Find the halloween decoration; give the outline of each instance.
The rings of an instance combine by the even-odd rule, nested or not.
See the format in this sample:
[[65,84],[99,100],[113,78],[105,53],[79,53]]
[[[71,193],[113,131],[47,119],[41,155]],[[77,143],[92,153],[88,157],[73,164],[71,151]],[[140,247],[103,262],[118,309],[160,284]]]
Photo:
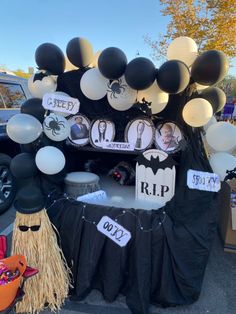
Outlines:
[[13,175],[17,178],[27,178],[35,176],[37,174],[38,170],[36,165],[34,156],[32,154],[28,153],[25,153],[27,152],[16,155],[11,161],[10,168]]
[[43,126],[44,132],[47,136],[49,138],[54,141],[62,141],[66,139],[69,135],[70,131],[70,126],[67,120],[62,116],[51,113],[50,115],[46,117],[43,123]]
[[44,95],[44,94],[56,91],[57,85],[55,78],[52,76],[44,74],[46,73],[38,74],[36,73],[29,78],[28,83],[28,87],[33,97],[42,99]]
[[175,168],[176,162],[169,156],[164,152],[157,150],[148,150],[138,157],[137,156],[136,173],[136,199],[148,201],[157,202],[157,204],[164,204],[168,201],[174,196],[175,186]]
[[102,148],[104,143],[112,142],[114,140],[115,134],[115,127],[114,123],[110,120],[104,119],[101,119],[93,121],[90,130],[90,141],[93,146]]
[[33,313],[42,311],[46,305],[53,311],[60,309],[64,302],[68,294],[70,282],[69,276],[70,272],[66,263],[62,252],[57,243],[57,237],[55,233],[56,229],[51,224],[44,208],[45,202],[41,192],[38,188],[32,186],[23,188],[19,191],[15,205],[17,211],[14,225],[12,241],[12,254],[23,254],[27,259],[27,263],[34,266],[39,270],[38,274],[25,283],[24,290],[25,294],[23,300],[17,306],[17,312],[22,313]]
[[189,83],[190,79],[190,75],[188,67],[183,62],[176,60],[170,60],[161,65],[161,66],[158,71],[157,76],[157,81],[158,85],[162,91],[163,91],[170,94],[177,94],[181,92],[186,88]]
[[83,68],[88,66],[92,61],[94,55],[92,46],[90,42],[86,39],[78,37],[74,37],[76,38],[71,39],[67,45],[66,49],[66,53],[68,58],[72,65],[73,65],[79,68]]
[[196,59],[192,66],[191,71],[191,76],[195,82],[196,82],[202,85],[211,85],[215,84],[223,79],[226,74],[228,70],[229,65],[228,62],[226,55],[222,52],[217,50],[210,50],[204,52],[199,56]]
[[57,75],[63,73],[65,68],[65,60],[64,55],[63,53],[59,47],[51,43],[44,43],[39,46],[36,50],[35,55],[35,60],[38,66],[39,70],[45,70],[49,71],[51,75]]
[[125,80],[125,79],[124,75],[122,77],[116,80],[114,80],[107,84],[107,97],[108,101],[112,108],[113,108],[119,111],[124,111],[129,109],[132,107],[136,100],[137,95],[137,91],[128,86],[128,85]]
[[75,144],[79,146],[83,146],[89,143],[89,136],[90,122],[88,118],[83,115],[79,114],[81,115],[76,115],[70,118],[69,120],[70,128],[70,132],[69,139]]
[[197,127],[204,126],[211,118],[213,114],[213,110],[211,104],[206,100],[202,98],[196,98],[191,100],[186,103],[183,109],[183,118],[185,122],[189,125],[193,127]]
[[185,140],[179,128],[175,123],[171,122],[165,122],[163,123],[159,123],[157,126],[155,133],[155,144],[156,148],[165,152],[169,154],[174,153],[178,151],[182,148],[181,141]]
[[109,175],[112,176],[114,180],[118,182],[122,185],[133,185],[135,181],[135,172],[133,168],[129,163],[123,161],[119,163],[114,167],[114,168],[109,171]]
[[32,115],[26,114],[20,113],[22,114],[16,114],[10,118],[7,124],[6,130],[9,137],[14,141],[20,144],[26,144],[30,143],[34,141],[39,137],[42,132],[42,126],[40,122],[34,117]]
[[227,176],[226,174],[224,181],[235,179],[236,179],[236,166],[234,169],[229,171],[228,169],[226,172]]
[[227,122],[217,122],[209,127],[206,132],[206,139],[209,145],[216,151],[228,151],[233,150],[236,146],[236,126]]
[[154,135],[154,126],[152,122],[153,121],[149,119],[144,117],[144,118],[140,117],[133,120],[126,126],[125,133],[125,141],[134,144],[135,150],[144,150],[152,146]]
[[80,86],[81,90],[86,97],[92,100],[98,100],[102,98],[106,95],[107,85],[110,82],[105,78],[103,77],[97,68],[92,68],[94,69],[90,69],[84,73],[82,77],[80,82]]
[[198,91],[197,97],[199,97],[205,99],[211,103],[213,110],[213,114],[222,110],[226,103],[226,96],[224,92],[224,91],[217,87],[210,87],[205,89],[204,89],[199,92]]
[[127,59],[126,56],[122,50],[118,48],[114,47],[111,47],[104,49],[101,53],[98,59],[98,67],[103,76],[107,78],[108,79],[114,80],[119,78],[124,74],[126,67],[127,63]]
[[64,155],[61,150],[55,147],[51,146],[46,146],[41,148],[40,148],[37,153],[35,158],[36,164],[39,170],[44,173],[50,175],[56,174],[58,173],[64,168],[65,164],[65,159]]
[[221,181],[225,181],[224,180],[227,174],[227,171],[232,171],[236,166],[236,157],[233,156],[228,153],[224,152],[218,152],[213,154],[212,154],[209,159],[210,164],[214,172],[220,176]]
[[42,105],[42,99],[38,98],[30,98],[23,103],[21,107],[21,113],[23,113],[31,115],[38,119],[41,123],[43,122],[45,113],[45,110]]

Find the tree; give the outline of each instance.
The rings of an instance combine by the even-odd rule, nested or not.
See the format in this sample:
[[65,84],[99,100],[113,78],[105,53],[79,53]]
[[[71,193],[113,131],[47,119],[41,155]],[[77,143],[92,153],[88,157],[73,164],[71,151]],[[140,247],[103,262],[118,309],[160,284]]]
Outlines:
[[236,78],[230,75],[228,75],[219,83],[216,85],[224,91],[227,97],[236,97]]
[[26,73],[22,70],[20,69],[16,69],[18,70],[14,71],[14,74],[20,77],[27,78],[28,78],[32,75],[30,73]]
[[215,49],[223,51],[230,59],[236,56],[236,21],[235,0],[159,0],[163,8],[161,11],[164,16],[169,16],[170,20],[165,34],[160,34],[158,39],[154,40],[148,35],[145,36],[145,42],[152,48],[152,54],[155,59],[159,59],[164,56],[166,56],[166,51],[169,44],[173,39],[182,36],[187,36],[193,38],[198,45],[200,53],[201,52],[206,50]]

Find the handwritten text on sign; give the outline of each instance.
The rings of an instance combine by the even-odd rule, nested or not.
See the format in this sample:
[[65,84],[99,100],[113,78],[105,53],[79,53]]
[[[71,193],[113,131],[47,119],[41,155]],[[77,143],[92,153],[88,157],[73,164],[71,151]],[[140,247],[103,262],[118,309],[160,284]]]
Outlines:
[[131,237],[131,233],[123,227],[113,220],[107,216],[103,216],[97,225],[97,227],[98,231],[99,231],[108,237],[117,244],[121,247],[122,247],[126,246]]
[[188,187],[192,189],[196,189],[206,191],[217,192],[219,191],[221,187],[220,178],[217,174],[193,170],[191,168],[187,173],[187,183]]
[[133,143],[123,142],[104,142],[103,144],[103,148],[106,149],[126,151],[133,151],[134,149],[134,145]]
[[59,95],[55,93],[46,93],[43,97],[43,102],[42,104],[45,109],[54,110],[54,111],[63,112],[71,114],[75,114],[79,111],[80,103],[78,99],[62,95]]

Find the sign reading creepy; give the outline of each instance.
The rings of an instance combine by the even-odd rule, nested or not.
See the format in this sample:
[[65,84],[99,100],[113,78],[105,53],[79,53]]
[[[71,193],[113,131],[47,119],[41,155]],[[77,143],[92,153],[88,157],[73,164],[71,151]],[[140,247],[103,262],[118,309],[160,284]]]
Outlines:
[[115,221],[110,218],[107,216],[103,216],[97,225],[97,227],[98,231],[99,231],[105,235],[121,247],[122,247],[126,246],[128,242],[131,238],[131,233]]
[[175,188],[175,175],[176,173],[174,160],[166,153],[162,151],[154,149],[151,149],[146,151],[137,158],[136,169],[136,199],[154,202],[163,205],[168,201],[174,196]]
[[45,109],[52,110],[60,112],[62,112],[70,114],[75,114],[79,111],[80,103],[78,99],[70,97],[63,95],[59,95],[55,93],[47,93],[43,96],[43,100],[42,104]]
[[189,169],[187,173],[187,184],[190,189],[194,189],[206,191],[217,192],[219,191],[221,187],[220,178],[218,174],[213,173],[198,171],[190,169]]

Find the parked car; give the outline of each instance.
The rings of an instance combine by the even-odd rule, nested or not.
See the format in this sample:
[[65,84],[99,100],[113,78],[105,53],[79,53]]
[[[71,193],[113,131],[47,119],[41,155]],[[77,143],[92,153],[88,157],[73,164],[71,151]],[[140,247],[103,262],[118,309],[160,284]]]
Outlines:
[[11,75],[1,72],[0,73],[0,215],[9,208],[15,196],[16,190],[16,183],[10,171],[10,166],[11,158],[15,156],[20,150],[19,145],[10,140],[6,132],[6,125],[9,119],[15,114],[20,112],[20,108],[25,100],[31,97],[29,90],[28,91],[27,79],[21,78],[17,76]]

